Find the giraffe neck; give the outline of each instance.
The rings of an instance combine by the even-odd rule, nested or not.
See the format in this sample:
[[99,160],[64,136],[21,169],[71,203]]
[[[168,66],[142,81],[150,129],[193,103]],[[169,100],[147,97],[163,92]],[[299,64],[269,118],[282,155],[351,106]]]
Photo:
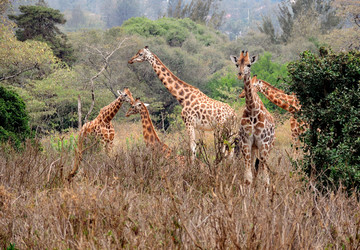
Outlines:
[[169,70],[155,54],[151,53],[151,56],[148,57],[147,60],[152,66],[155,72],[160,80],[168,90],[178,101],[183,107],[184,105],[184,99],[186,99],[187,94],[194,91],[196,89],[199,93],[203,93],[200,90],[193,86],[181,80]]
[[294,112],[299,110],[300,108],[298,102],[298,100],[295,95],[289,95],[287,94],[283,91],[279,89],[264,81],[261,81],[261,83],[258,87],[259,91],[265,95],[270,101],[279,107],[290,112]]
[[144,104],[142,102],[141,106],[142,105],[140,113],[142,122],[143,130],[143,134],[145,141],[146,144],[151,144],[149,145],[156,143],[161,143],[161,142],[155,130],[149,114],[148,110]]
[[255,109],[259,108],[257,104],[258,104],[257,99],[259,98],[256,93],[256,91],[251,82],[251,78],[250,74],[244,76],[244,88],[246,99],[246,107],[249,111]]
[[121,98],[122,97],[118,97],[118,98],[108,105],[101,109],[100,114],[102,114],[102,117],[103,121],[108,122],[110,122],[114,117],[117,113],[121,107],[123,102]]

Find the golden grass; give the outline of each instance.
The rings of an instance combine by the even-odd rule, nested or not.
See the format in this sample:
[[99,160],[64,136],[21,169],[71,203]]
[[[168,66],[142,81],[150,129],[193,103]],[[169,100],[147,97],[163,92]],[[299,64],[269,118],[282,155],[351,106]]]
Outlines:
[[[20,249],[113,249],[124,248],[171,249],[175,248],[230,249],[316,249],[333,248],[358,249],[360,245],[360,204],[358,195],[347,196],[345,192],[318,191],[315,182],[293,168],[285,150],[290,150],[290,135],[288,122],[277,126],[277,142],[268,161],[272,171],[270,187],[266,188],[261,181],[255,181],[253,186],[247,186],[242,182],[243,159],[227,160],[216,166],[212,162],[204,167],[197,163],[182,165],[173,158],[167,159],[160,152],[147,149],[142,139],[141,122],[114,124],[117,132],[114,150],[109,158],[103,151],[84,155],[80,170],[70,185],[64,179],[72,167],[73,151],[55,151],[47,139],[43,141],[43,151],[29,143],[22,153],[3,148],[0,153],[0,246],[3,250],[13,244]],[[181,132],[158,135],[176,151],[185,145],[186,136]],[[205,137],[209,158],[213,158],[213,139],[210,132]]]

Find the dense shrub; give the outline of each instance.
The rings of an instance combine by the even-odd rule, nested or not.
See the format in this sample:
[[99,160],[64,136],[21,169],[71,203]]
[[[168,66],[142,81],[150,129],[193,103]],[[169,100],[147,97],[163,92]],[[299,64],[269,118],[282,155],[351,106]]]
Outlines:
[[0,142],[6,142],[10,140],[14,145],[18,147],[20,143],[30,136],[30,130],[28,122],[29,120],[28,114],[27,114],[24,101],[14,92],[6,89],[0,85]]
[[151,20],[144,17],[137,17],[135,18],[131,18],[123,23],[122,27],[125,32],[129,34],[136,34],[145,37],[165,37],[168,45],[173,46],[182,46],[183,42],[192,35],[196,38],[196,40],[202,43],[203,45],[208,46],[214,43],[219,43],[219,38],[225,39],[225,36],[220,36],[219,33],[212,29],[196,23],[187,18],[183,19],[167,18],[163,18],[156,20]]
[[349,189],[360,185],[360,82],[360,53],[357,51],[353,51],[336,54],[329,49],[322,47],[318,56],[308,51],[302,53],[299,60],[289,64],[288,68],[291,82],[291,89],[296,92],[302,105],[301,118],[308,123],[309,128],[302,138],[305,144],[304,150],[306,154],[302,166],[307,174],[315,174],[319,182],[324,185],[333,185],[337,187],[340,183]]

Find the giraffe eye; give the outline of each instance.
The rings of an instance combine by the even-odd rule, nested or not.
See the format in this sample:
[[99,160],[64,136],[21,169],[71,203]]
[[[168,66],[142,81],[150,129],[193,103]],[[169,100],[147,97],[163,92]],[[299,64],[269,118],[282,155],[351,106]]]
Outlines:
[[247,67],[251,67],[251,64],[248,64]]
[[239,66],[239,64],[236,64],[237,69]]
[[141,56],[143,56],[143,53],[138,54]]

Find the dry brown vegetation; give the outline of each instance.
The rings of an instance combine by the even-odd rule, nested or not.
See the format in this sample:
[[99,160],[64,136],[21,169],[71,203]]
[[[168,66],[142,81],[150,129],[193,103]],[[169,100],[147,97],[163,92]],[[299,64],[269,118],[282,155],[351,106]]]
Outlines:
[[[142,248],[199,248],[212,249],[217,248],[266,249],[314,249],[333,248],[360,249],[360,206],[359,197],[346,195],[343,191],[334,192],[318,191],[314,183],[293,168],[287,153],[290,149],[290,133],[287,122],[277,128],[277,143],[271,155],[271,187],[267,189],[257,182],[251,188],[242,183],[243,159],[223,162],[218,167],[211,164],[204,168],[197,164],[181,166],[174,160],[162,157],[161,153],[147,150],[141,140],[141,124],[117,124],[116,148],[110,158],[103,151],[85,155],[79,171],[70,185],[64,179],[72,166],[73,152],[57,152],[44,140],[42,150],[29,144],[23,152],[19,153],[2,147],[0,154],[0,248],[9,247],[10,243],[21,249],[91,249]],[[183,145],[183,135],[179,134],[161,136],[176,152],[183,151],[174,145]],[[206,136],[207,153],[211,163],[214,157],[210,136]]]

